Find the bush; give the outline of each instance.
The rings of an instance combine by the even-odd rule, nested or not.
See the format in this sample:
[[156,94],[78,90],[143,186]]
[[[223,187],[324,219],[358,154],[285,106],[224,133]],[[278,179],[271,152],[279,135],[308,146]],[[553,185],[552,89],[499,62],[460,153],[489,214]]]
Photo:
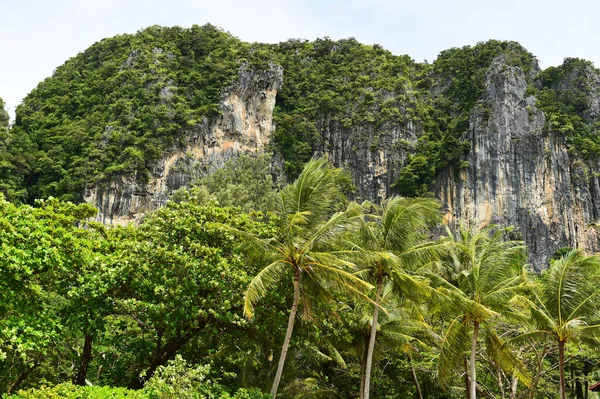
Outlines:
[[198,366],[194,368],[190,368],[181,356],[177,356],[168,366],[159,367],[156,372],[143,389],[138,391],[115,387],[102,387],[98,386],[86,387],[76,386],[69,383],[62,384],[52,387],[43,387],[19,392],[14,395],[3,395],[2,399],[123,399],[234,399],[267,399],[272,396],[261,393],[258,389],[241,389],[231,396],[217,381],[212,381],[207,378],[211,366]]

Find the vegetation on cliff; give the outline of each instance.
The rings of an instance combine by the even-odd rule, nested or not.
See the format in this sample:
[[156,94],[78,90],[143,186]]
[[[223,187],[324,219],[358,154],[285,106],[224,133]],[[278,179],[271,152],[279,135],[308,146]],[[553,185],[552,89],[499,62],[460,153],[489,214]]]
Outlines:
[[598,132],[600,125],[597,119],[600,115],[600,109],[592,104],[600,93],[600,70],[594,67],[590,61],[574,58],[566,58],[561,66],[555,67],[550,67],[539,74],[534,85],[530,85],[529,92],[536,97],[538,106],[546,113],[548,131],[556,132],[564,136],[572,147],[572,153],[576,156],[586,160],[595,159],[600,156],[600,136]]
[[267,69],[271,63],[284,68],[284,82],[277,95],[274,117],[276,129],[270,141],[270,150],[283,156],[286,175],[293,180],[313,154],[333,152],[342,140],[358,157],[373,156],[383,147],[384,136],[394,135],[392,151],[405,151],[407,156],[402,165],[395,165],[391,173],[399,173],[393,187],[397,193],[407,196],[425,195],[440,170],[452,164],[457,170],[465,166],[461,159],[471,148],[465,136],[471,112],[482,92],[484,77],[492,60],[503,53],[506,64],[521,67],[529,78],[533,56],[516,43],[493,41],[443,51],[432,64],[415,62],[409,56],[396,56],[379,46],[364,45],[353,39],[333,40],[327,38],[314,41],[293,40],[273,45],[247,44],[211,25],[187,29],[152,26],[133,35],[122,35],[100,41],[68,61],[30,93],[18,108],[8,147],[3,149],[2,190],[10,200],[25,202],[52,196],[75,201],[81,200],[84,188],[103,185],[124,178],[145,184],[151,176],[153,168],[166,151],[184,147],[188,129],[219,113],[221,94],[235,81],[241,68]]
[[[14,172],[23,175],[20,183],[28,188],[27,200],[52,196],[75,201],[80,200],[85,186],[100,185],[121,176],[131,177],[140,182],[147,182],[153,163],[163,156],[166,149],[182,144],[186,137],[182,133],[186,128],[218,113],[221,94],[235,79],[243,63],[252,58],[251,46],[210,25],[186,29],[153,26],[132,35],[121,35],[100,41],[57,68],[53,76],[40,83],[16,110],[16,119],[12,134],[20,140],[12,143],[9,153],[23,156],[26,168],[15,168]],[[18,199],[13,193],[7,192],[9,198]]]

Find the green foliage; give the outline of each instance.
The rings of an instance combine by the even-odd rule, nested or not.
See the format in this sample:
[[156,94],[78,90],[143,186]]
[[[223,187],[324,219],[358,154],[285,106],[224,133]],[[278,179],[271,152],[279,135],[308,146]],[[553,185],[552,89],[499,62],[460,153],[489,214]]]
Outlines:
[[139,182],[147,182],[152,165],[164,154],[165,149],[185,144],[183,132],[187,125],[201,122],[205,118],[218,114],[221,92],[234,81],[244,61],[251,58],[250,46],[211,25],[195,26],[189,29],[152,26],[132,35],[122,35],[100,41],[57,68],[53,75],[38,85],[17,109],[13,135],[23,137],[22,143],[14,142],[10,153],[17,155],[32,151],[34,157],[22,159],[28,167],[24,173],[29,183],[29,198],[45,198],[51,195],[72,200],[80,200],[84,187],[106,183],[120,177],[134,178]]
[[25,153],[18,154],[12,153],[11,149],[16,143],[17,147],[23,141],[21,137],[14,137],[9,130],[9,116],[5,109],[5,104],[0,97],[0,191],[7,198],[12,201],[21,202],[26,198],[27,192],[23,179],[23,174],[27,169],[27,161],[32,156],[27,152],[32,149],[25,146],[21,149]]
[[589,73],[599,74],[600,70],[594,68],[591,62],[575,58],[566,58],[561,66],[548,68],[540,73],[537,79],[538,84],[530,86],[530,93],[536,97],[538,107],[547,114],[547,130],[564,135],[576,154],[586,160],[600,156],[600,141],[598,133],[598,124],[587,114],[594,91],[589,79]]
[[201,204],[213,199],[221,206],[240,207],[244,212],[259,211],[266,213],[274,211],[277,206],[276,187],[282,184],[273,177],[277,174],[281,175],[281,171],[273,170],[270,154],[249,155],[245,154],[236,157],[227,161],[224,166],[213,173],[198,180],[191,189],[182,189],[175,193],[172,200],[176,202],[186,201]]
[[14,395],[4,395],[2,399],[110,399],[147,399],[148,397],[144,392],[128,390],[124,388],[102,387],[97,386],[91,387],[85,387],[75,386],[69,383],[65,383],[52,387],[42,387],[38,389],[33,389],[21,391]]
[[228,399],[265,399],[270,398],[270,395],[264,395],[259,391],[254,389],[250,390],[242,389],[237,391],[233,396],[226,392],[225,388],[216,381],[207,380],[208,366],[200,366],[193,368],[188,367],[186,362],[179,355],[166,366],[161,366],[153,377],[148,381],[143,390],[149,399],[199,399],[203,398]]
[[62,384],[52,387],[42,387],[37,389],[23,390],[14,395],[3,395],[3,399],[126,399],[257,399],[268,399],[271,395],[266,395],[255,389],[240,389],[232,395],[222,386],[218,382],[207,379],[208,366],[199,366],[192,368],[178,355],[168,366],[161,366],[142,390],[131,390],[122,388],[95,386],[77,386],[67,383]]
[[115,245],[111,259],[115,273],[124,278],[121,290],[123,294],[116,296],[116,305],[121,315],[132,315],[131,320],[138,325],[134,334],[124,326],[114,333],[123,337],[127,344],[137,347],[136,358],[132,359],[138,366],[146,362],[144,374],[140,382],[147,380],[158,367],[196,336],[216,334],[231,328],[243,328],[245,321],[241,314],[244,290],[254,273],[254,269],[243,264],[244,255],[239,244],[230,233],[218,226],[226,225],[260,236],[271,235],[271,228],[232,208],[220,208],[211,203],[200,205],[184,202],[178,204],[170,202],[165,206],[147,217],[139,228],[116,229],[110,232]]
[[76,270],[86,263],[91,255],[91,250],[87,232],[79,228],[75,225],[94,215],[96,211],[89,205],[76,205],[69,203],[60,203],[54,199],[37,202],[36,207],[26,206],[16,206],[6,201],[0,195],[0,308],[0,358],[6,358],[8,351],[25,363],[33,363],[44,355],[49,342],[58,337],[61,331],[61,324],[56,312],[57,307],[53,300],[53,295],[59,288],[55,281]]
[[[447,328],[441,345],[438,366],[439,378],[443,384],[448,382],[455,371],[462,370],[463,360],[472,339],[473,345],[477,345],[477,336],[473,333],[482,324],[482,334],[485,338],[488,356],[493,359],[499,367],[516,376],[529,385],[530,377],[522,363],[500,339],[492,323],[495,318],[511,315],[510,300],[526,291],[527,278],[524,270],[525,256],[525,246],[520,242],[508,240],[509,229],[496,229],[496,226],[477,228],[461,225],[454,235],[448,228],[450,254],[442,264],[442,269],[430,274],[430,278],[439,286],[442,296],[449,304],[448,312],[454,317]],[[476,356],[472,351],[471,356]]]
[[[363,45],[352,38],[335,41],[327,38],[314,41],[292,40],[269,47],[275,54],[275,61],[284,67],[284,85],[278,93],[274,118],[277,127],[272,140],[273,149],[284,156],[286,172],[291,179],[297,177],[301,171],[303,164],[309,160],[317,150],[328,149],[334,144],[322,141],[323,133],[336,125],[348,130],[370,126],[378,127],[385,123],[402,124],[406,122],[402,110],[404,103],[411,101],[411,78],[419,67],[409,56],[395,56],[380,46]],[[352,137],[355,142],[360,143],[361,137]]]
[[0,145],[3,145],[7,137],[6,137],[8,130],[9,120],[9,116],[5,109],[5,105],[4,101],[0,98]]
[[[374,310],[369,282],[382,276],[381,303],[370,393],[373,398],[400,397],[417,392],[415,380],[428,398],[464,398],[463,381],[453,372],[462,371],[475,321],[479,323],[481,337],[476,357],[477,383],[496,396],[514,387],[533,398],[552,397],[557,388],[556,341],[566,342],[567,363],[575,378],[590,380],[598,358],[591,352],[598,345],[598,258],[563,249],[532,288],[523,270],[524,248],[517,242],[505,241],[507,230],[469,229],[428,244],[427,228],[439,218],[439,206],[434,200],[393,198],[361,224],[367,206],[349,205],[341,190],[349,178],[322,159],[310,161],[298,180],[275,195],[277,215],[244,214],[237,208],[221,208],[212,201],[171,203],[146,217],[142,226],[110,229],[85,220],[94,214],[93,208],[52,199],[29,206],[0,201],[0,304],[0,391],[14,394],[5,398],[181,398],[256,399],[269,397],[257,390],[270,388],[293,292],[280,281],[299,271],[297,306],[302,317],[297,320],[278,394],[281,398],[355,397],[361,385]],[[95,386],[76,386],[66,382],[76,380],[85,364],[84,380]],[[253,314],[253,320],[243,319],[244,310]],[[532,375],[531,389],[517,380],[528,382]],[[356,267],[369,266],[370,273]]]

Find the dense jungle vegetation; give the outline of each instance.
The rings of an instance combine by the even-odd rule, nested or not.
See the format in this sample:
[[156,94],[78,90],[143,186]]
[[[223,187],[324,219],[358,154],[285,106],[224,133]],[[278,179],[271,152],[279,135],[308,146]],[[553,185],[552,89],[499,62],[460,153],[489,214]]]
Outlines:
[[[597,155],[600,144],[593,119],[582,114],[591,94],[585,82],[585,68],[592,68],[585,61],[568,59],[563,66],[549,69],[533,80],[533,56],[516,42],[492,41],[443,51],[433,63],[417,63],[407,56],[396,56],[379,46],[368,46],[351,39],[336,41],[326,38],[313,41],[293,40],[273,45],[245,43],[211,25],[188,28],[152,26],[135,34],[121,35],[102,40],[66,62],[29,94],[16,111],[16,119],[0,148],[0,188],[10,201],[31,204],[35,199],[53,196],[62,200],[81,201],[84,188],[104,185],[121,178],[130,178],[142,183],[147,182],[157,161],[169,150],[186,147],[186,131],[218,114],[220,97],[243,70],[268,70],[279,64],[284,70],[283,85],[277,95],[274,119],[276,130],[271,140],[271,151],[283,156],[287,177],[296,178],[303,166],[316,152],[329,152],[335,144],[326,138],[333,128],[343,132],[340,140],[351,140],[355,153],[364,147],[376,152],[390,133],[397,130],[411,132],[415,136],[393,142],[397,151],[406,150],[408,154],[394,185],[394,191],[404,196],[422,196],[428,193],[437,173],[451,164],[457,171],[467,165],[461,159],[471,148],[466,136],[471,110],[487,106],[480,101],[485,75],[493,59],[503,55],[505,64],[523,69],[540,106],[551,116],[548,123],[549,129],[566,134],[583,157]],[[579,80],[564,94],[560,84],[566,79]]]
[[[439,204],[433,199],[392,197],[379,206],[367,202],[360,204],[347,200],[348,175],[322,159],[310,160],[294,183],[277,188],[272,179],[265,196],[251,196],[268,175],[268,155],[238,157],[218,173],[229,183],[217,185],[208,178],[145,218],[140,226],[109,228],[88,220],[96,211],[86,203],[78,205],[54,199],[36,201],[33,206],[0,201],[0,271],[2,315],[0,319],[0,389],[9,398],[267,398],[276,392],[278,398],[462,398],[466,397],[557,398],[561,387],[569,397],[580,397],[599,376],[597,369],[600,361],[595,349],[600,341],[600,258],[566,248],[556,253],[547,270],[538,276],[528,271],[524,244],[506,239],[511,230],[461,224],[446,227],[446,232],[436,239],[428,232],[442,220]],[[233,206],[238,196],[245,197],[246,210]]]
[[[587,160],[600,155],[596,116],[588,114],[591,89],[585,71],[596,71],[590,63],[575,58],[536,74],[533,56],[515,42],[492,41],[445,51],[430,64],[349,39],[292,40],[278,44],[247,44],[208,24],[187,29],[151,27],[134,34],[105,39],[67,61],[25,98],[11,126],[0,99],[0,391],[4,398],[330,398],[587,398],[589,385],[600,380],[600,292],[595,283],[600,275],[600,259],[570,248],[559,250],[541,276],[529,271],[526,249],[511,231],[465,221],[442,227],[440,205],[428,196],[437,173],[446,167],[463,168],[470,145],[465,136],[472,111],[487,107],[481,99],[486,71],[494,59],[503,56],[505,65],[523,70],[538,106],[547,114],[547,131],[565,135],[575,155]],[[109,228],[91,221],[97,210],[81,202],[84,189],[125,177],[147,182],[157,161],[169,150],[185,147],[186,131],[219,114],[220,98],[242,70],[267,70],[277,65],[284,67],[284,83],[277,95],[274,116],[276,127],[269,150],[282,157],[285,177],[271,174],[270,155],[238,157],[189,189],[177,191],[167,206],[147,215],[139,226]],[[415,137],[393,143],[408,154],[393,187],[396,193],[380,205],[356,200],[350,176],[314,154],[330,152],[329,130],[340,129],[356,148],[375,152],[394,128],[415,132]]]

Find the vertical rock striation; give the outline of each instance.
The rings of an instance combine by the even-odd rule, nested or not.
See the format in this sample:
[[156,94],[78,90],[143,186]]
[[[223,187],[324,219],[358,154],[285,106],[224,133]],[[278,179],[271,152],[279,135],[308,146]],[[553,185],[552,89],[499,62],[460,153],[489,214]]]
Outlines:
[[598,251],[598,239],[595,228],[589,226],[596,221],[599,201],[597,177],[590,178],[587,165],[571,158],[564,136],[548,129],[545,113],[536,108],[535,98],[526,94],[527,84],[525,75],[520,68],[508,66],[501,57],[493,62],[485,78],[485,93],[471,114],[468,137],[472,144],[472,150],[466,158],[469,167],[458,171],[449,168],[438,176],[435,191],[445,207],[447,221],[472,220],[482,224],[515,225],[518,229],[517,234],[527,243],[530,253],[530,260],[536,270],[545,268],[550,256],[559,248],[568,246]]

